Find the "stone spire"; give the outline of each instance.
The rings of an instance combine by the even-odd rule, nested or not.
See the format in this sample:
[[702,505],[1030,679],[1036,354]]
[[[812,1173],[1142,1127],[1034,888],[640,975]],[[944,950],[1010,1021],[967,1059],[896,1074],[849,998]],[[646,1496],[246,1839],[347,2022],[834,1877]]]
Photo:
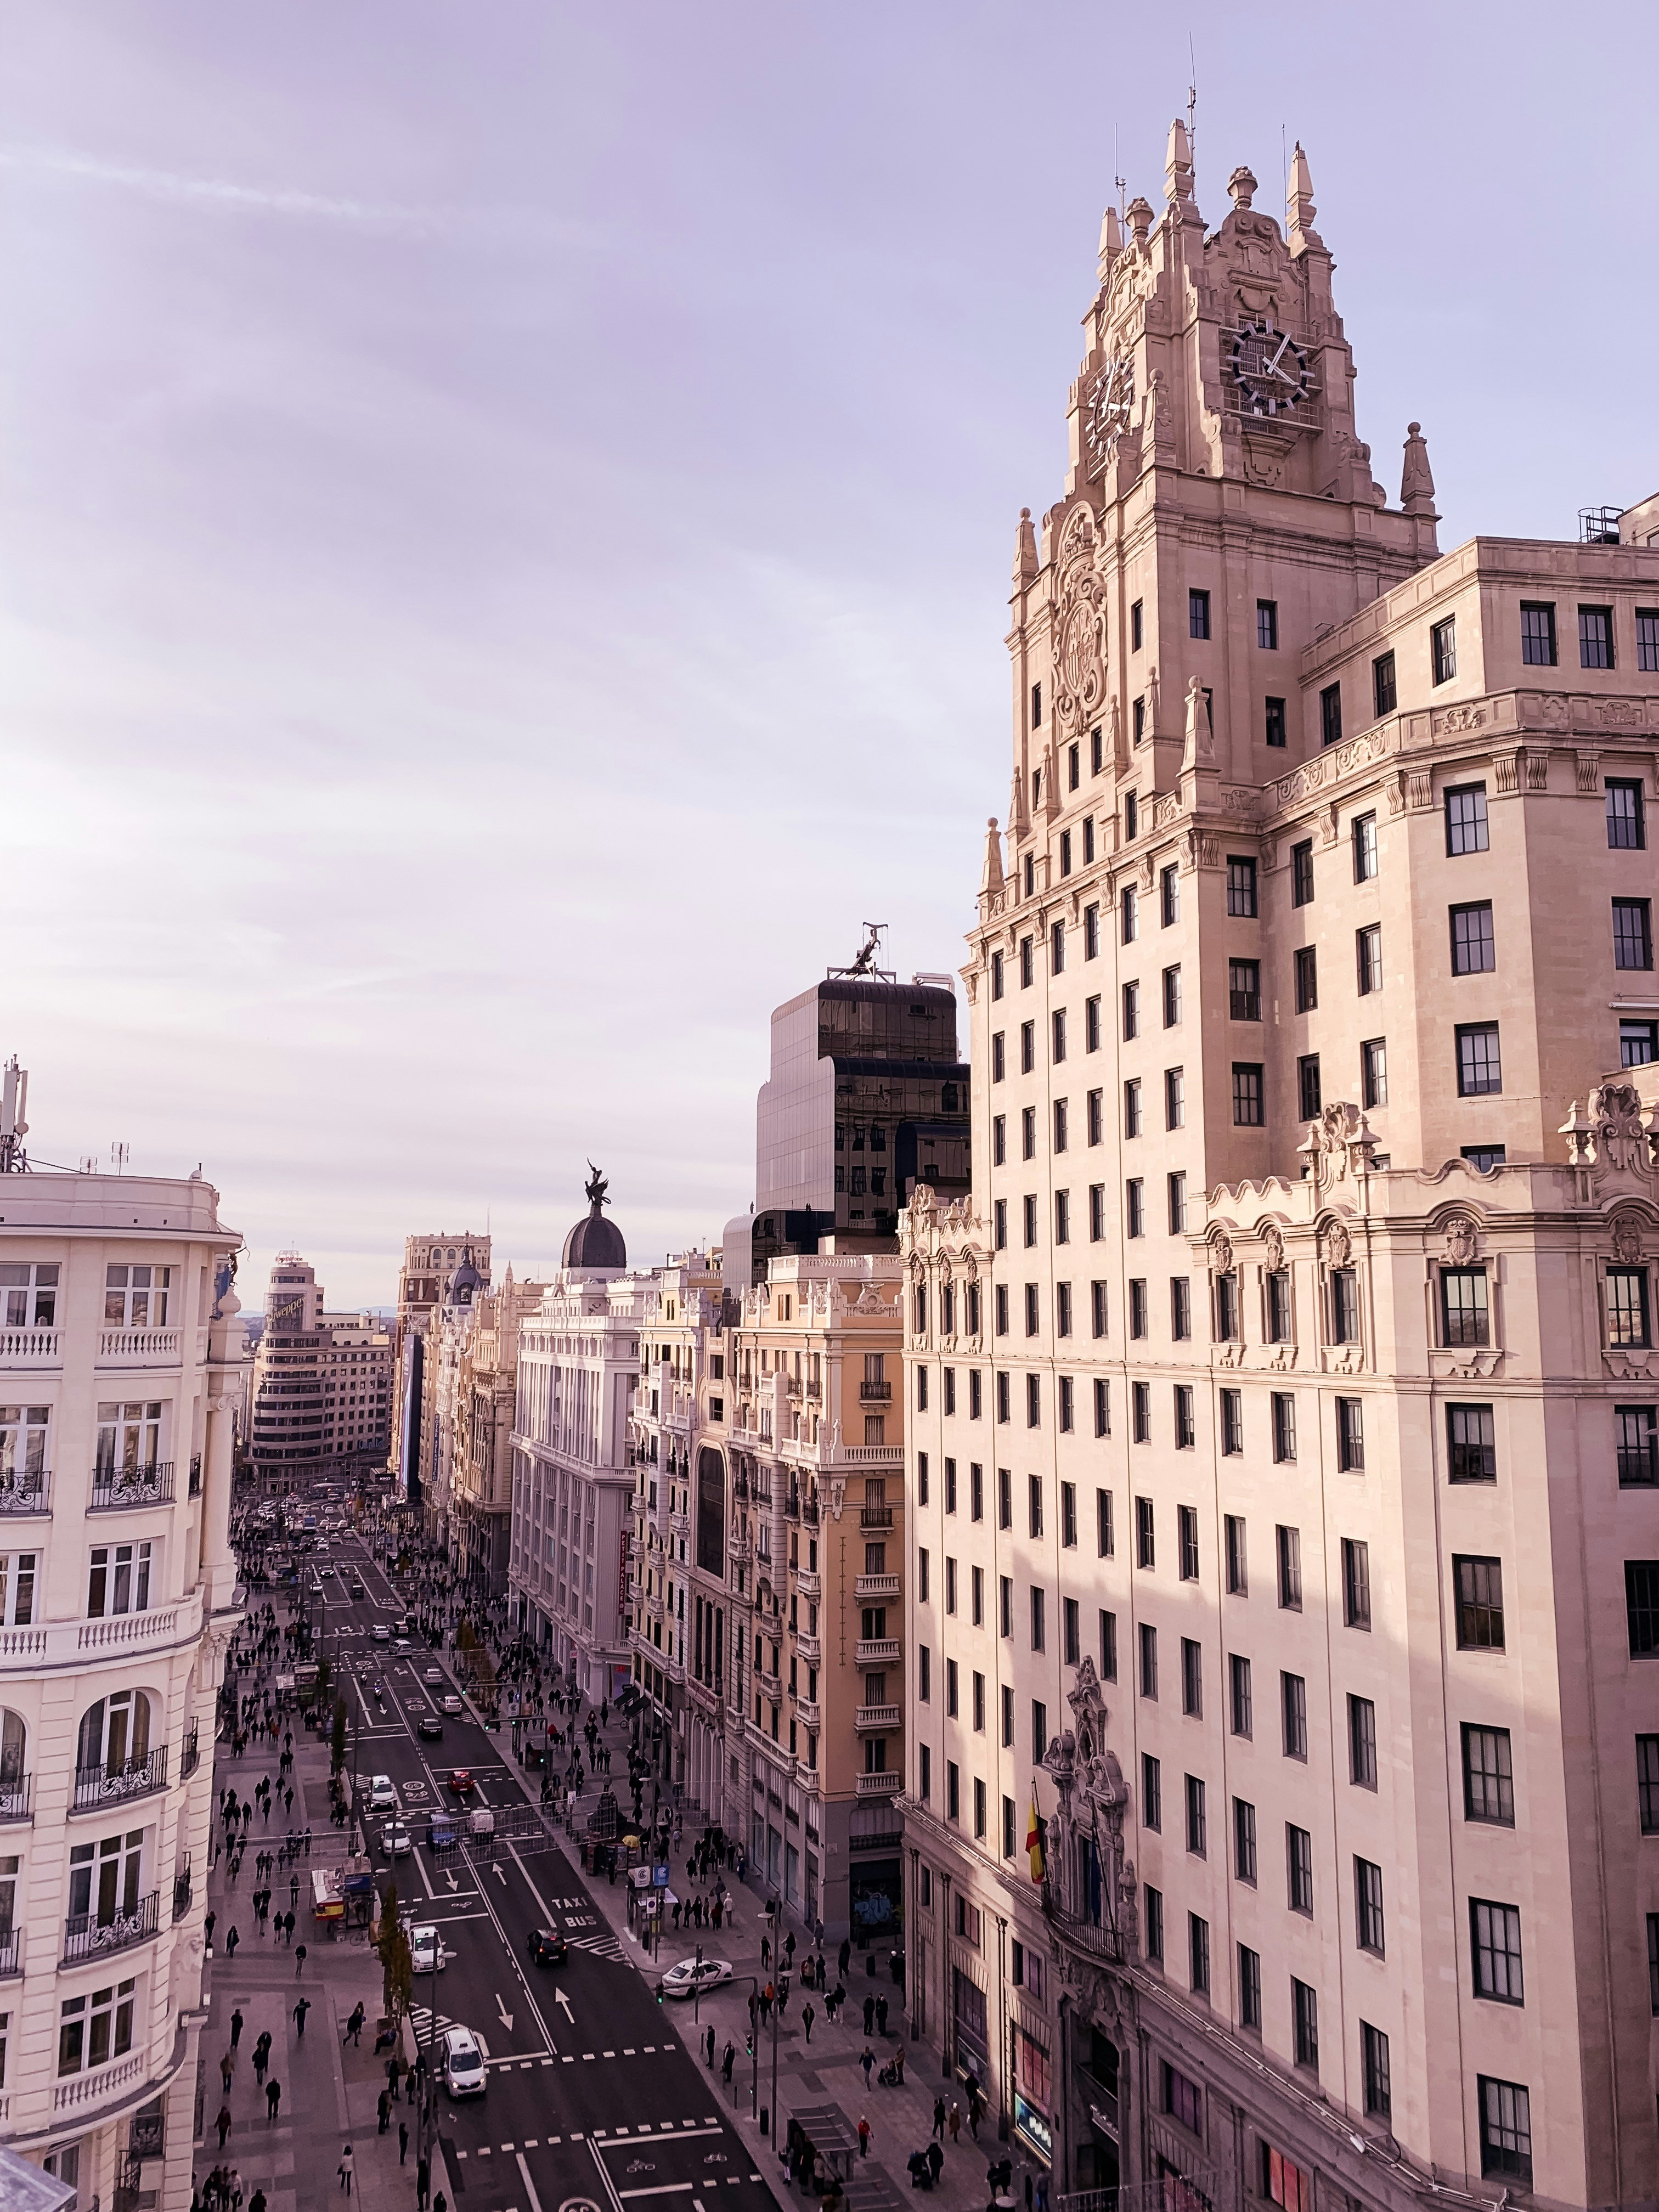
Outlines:
[[1039,564],[1035,531],[1029,507],[1022,507],[1017,531],[1016,550],[1012,568],[1012,582],[1017,589],[1024,589],[1034,581],[1038,573]]
[[1423,516],[1431,520],[1438,520],[1434,503],[1435,488],[1420,422],[1409,422],[1404,448],[1401,497],[1401,508],[1407,515]]
[[1122,249],[1122,229],[1117,209],[1109,204],[1103,217],[1097,255],[1097,275],[1103,284],[1107,279],[1113,264]]
[[1001,852],[1001,842],[996,817],[988,817],[981,884],[981,895],[994,893],[1001,890],[1005,881]]
[[1171,213],[1185,222],[1200,220],[1194,199],[1194,173],[1188,135],[1185,124],[1177,117],[1170,125],[1166,153],[1166,201]]
[[1286,198],[1286,239],[1293,255],[1308,248],[1322,248],[1323,241],[1312,226],[1317,211],[1313,200],[1310,174],[1304,148],[1298,140],[1295,147],[1291,161]]

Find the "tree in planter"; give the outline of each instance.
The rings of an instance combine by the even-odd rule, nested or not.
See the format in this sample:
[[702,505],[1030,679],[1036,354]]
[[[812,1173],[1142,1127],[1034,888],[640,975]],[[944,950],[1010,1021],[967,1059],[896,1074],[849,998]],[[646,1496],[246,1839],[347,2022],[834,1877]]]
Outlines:
[[331,1761],[332,1772],[337,1776],[344,1766],[346,1755],[348,1707],[344,1698],[340,1697],[334,1705],[331,1745]]
[[326,1709],[329,1704],[331,1684],[331,1662],[325,1658],[319,1662],[317,1680],[316,1701],[319,1709]]
[[382,1964],[384,2009],[394,2027],[404,2018],[412,2001],[412,1956],[407,1935],[401,1923],[396,1881],[389,1882],[382,1895],[376,1948]]

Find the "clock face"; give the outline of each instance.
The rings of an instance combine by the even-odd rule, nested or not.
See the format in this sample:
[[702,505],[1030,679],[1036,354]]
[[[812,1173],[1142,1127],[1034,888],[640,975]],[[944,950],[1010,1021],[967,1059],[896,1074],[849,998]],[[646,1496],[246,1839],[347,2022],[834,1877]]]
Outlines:
[[1100,372],[1090,395],[1085,422],[1085,442],[1091,464],[1103,465],[1109,457],[1120,435],[1127,427],[1134,395],[1133,362],[1124,356],[1115,355]]
[[1231,357],[1231,371],[1239,389],[1243,411],[1269,417],[1287,411],[1314,391],[1307,351],[1263,317],[1243,323],[1234,335]]

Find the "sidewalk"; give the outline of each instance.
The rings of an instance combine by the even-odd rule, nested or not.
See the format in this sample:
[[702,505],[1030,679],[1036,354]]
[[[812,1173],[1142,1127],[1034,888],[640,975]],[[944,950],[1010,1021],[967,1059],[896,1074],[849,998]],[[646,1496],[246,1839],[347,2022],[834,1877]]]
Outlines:
[[[294,1827],[313,1830],[312,1856],[295,1867],[301,1881],[293,1948],[259,1934],[252,1905],[256,1851],[281,1844],[290,1821],[278,1806],[268,1825],[255,1812],[240,1881],[231,1887],[224,1855],[209,1875],[208,1903],[217,1917],[208,1977],[211,2016],[202,2034],[194,2174],[199,2185],[220,2163],[237,2167],[246,2205],[258,2188],[265,2191],[269,2212],[312,2212],[333,2202],[346,2207],[337,2174],[342,2151],[350,2142],[356,2167],[353,2202],[367,2212],[413,2212],[416,2198],[416,2114],[407,2100],[392,2103],[388,2134],[378,2136],[378,2094],[386,2087],[386,2055],[374,2056],[374,2023],[382,2008],[380,1963],[361,1930],[330,1937],[312,1918],[310,1871],[343,1861],[345,1838],[329,1821],[327,1747],[295,1725]],[[215,1801],[228,1784],[246,1796],[263,1773],[275,1778],[280,1746],[234,1759],[222,1743],[216,1745]],[[283,2094],[275,2125],[252,2069],[252,2046],[266,2029],[273,2036],[268,2079],[281,2081]],[[244,2017],[231,2093],[223,2096],[219,2060],[231,2043],[230,2017],[239,2007]],[[368,2018],[360,2046],[341,2047],[345,2020],[361,2000]],[[435,2147],[431,2185],[455,2205],[455,2190]],[[289,1905],[289,1872],[272,1875],[273,1911]],[[234,2124],[222,2153],[215,2121],[222,2102],[229,2106]],[[311,2001],[302,2038],[291,2014],[301,1995]],[[398,2121],[410,2130],[405,2165],[398,2167]],[[241,1931],[234,1958],[226,1956],[225,1938],[233,1923]],[[297,1972],[295,1954],[302,1941],[308,1948],[302,1975]]]
[[[853,2153],[847,2197],[853,2212],[888,2212],[913,2200],[906,2160],[931,2140],[934,2098],[961,2104],[960,2139],[944,2136],[945,2167],[930,2201],[951,2212],[982,2212],[988,2200],[987,2166],[1005,2155],[1013,2156],[1015,2196],[1023,2201],[1026,2165],[1013,2143],[999,2143],[994,2116],[982,2119],[977,2143],[970,2135],[960,2082],[941,2077],[933,2050],[907,2044],[905,1998],[887,1973],[885,1943],[867,1955],[877,1968],[873,1977],[866,1972],[866,1954],[854,1950],[849,1961],[842,2020],[832,2026],[824,2017],[823,1992],[801,1990],[795,1975],[776,2039],[776,2095],[781,2143],[795,2118],[822,2148],[848,2144]],[[667,2002],[664,2015],[707,2070],[706,2030],[715,2030],[715,2062],[710,2078],[781,2201],[803,2206],[814,2202],[809,2191],[792,2190],[779,2156],[755,2119],[756,2066],[745,2054],[750,1978],[763,1988],[775,1969],[762,1969],[759,1947],[768,1930],[763,1893],[725,1875],[736,1910],[719,1929],[665,1931],[657,1962],[647,1956],[627,1925],[625,1884],[580,1874],[579,1837],[567,1844],[574,1870],[621,1942],[624,1954],[649,1981],[702,1943],[704,1955],[729,1960],[734,1978],[698,2002]],[[769,2022],[759,2030],[758,2106],[770,2112],[774,2034]],[[612,1786],[626,1800],[626,1727],[614,1719],[601,1737],[614,1750]],[[888,2035],[864,2036],[862,2008],[866,1995],[889,2000]],[[903,2087],[882,2087],[875,2077],[903,2042],[907,2070]],[[677,1846],[672,1855],[677,1894],[691,1895],[685,1850]],[[720,2063],[728,2039],[737,2051],[732,2088],[719,2084]],[[871,2154],[860,2160],[856,2154],[856,2128],[867,2117],[872,2133]],[[688,1846],[702,1832],[702,1815],[689,1808],[684,1824]],[[797,1965],[808,1949],[803,1927],[785,1920],[782,1934],[795,1933]],[[829,1986],[835,1987],[837,1948],[825,1948]],[[867,2088],[860,2060],[866,2047],[875,2055]],[[815,2009],[809,2042],[802,2016],[805,2001]],[[524,1772],[525,1787],[533,1798],[540,1784],[538,1776]],[[509,1765],[508,1729],[503,1723],[501,1753]]]

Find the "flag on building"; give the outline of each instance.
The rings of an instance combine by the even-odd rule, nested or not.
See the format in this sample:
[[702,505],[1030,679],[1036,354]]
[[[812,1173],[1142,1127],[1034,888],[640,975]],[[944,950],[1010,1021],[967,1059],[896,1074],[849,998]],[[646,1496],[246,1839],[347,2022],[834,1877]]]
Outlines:
[[1031,1801],[1030,1820],[1025,1847],[1028,1855],[1031,1881],[1037,1885],[1044,1880],[1045,1866],[1041,1820],[1034,1787]]

